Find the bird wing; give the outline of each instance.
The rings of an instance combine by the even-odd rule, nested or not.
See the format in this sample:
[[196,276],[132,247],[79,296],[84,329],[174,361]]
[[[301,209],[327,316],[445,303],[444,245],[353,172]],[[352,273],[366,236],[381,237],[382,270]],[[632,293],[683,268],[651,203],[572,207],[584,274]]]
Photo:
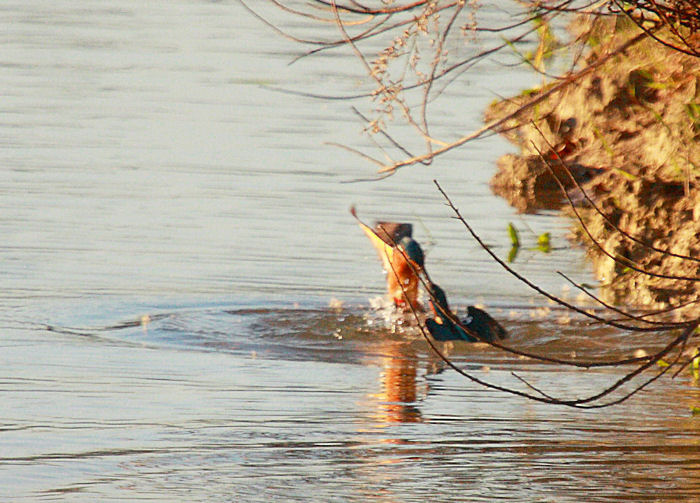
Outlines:
[[440,341],[446,341],[455,339],[454,335],[449,328],[444,324],[439,323],[433,319],[429,318],[425,320],[426,327],[435,340]]
[[492,317],[486,312],[474,306],[468,306],[468,315],[471,319],[469,323],[464,325],[473,330],[484,340],[489,341],[493,341],[501,339],[506,339],[508,335],[507,331]]
[[447,319],[443,319],[441,323],[433,319],[429,318],[425,320],[425,324],[434,339],[438,341],[458,341],[475,342],[476,339]]

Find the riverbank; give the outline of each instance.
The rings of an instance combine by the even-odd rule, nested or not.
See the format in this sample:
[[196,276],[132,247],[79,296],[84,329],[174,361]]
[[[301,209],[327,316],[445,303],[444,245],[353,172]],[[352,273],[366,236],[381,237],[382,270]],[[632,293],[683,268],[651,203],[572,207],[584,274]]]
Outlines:
[[[521,149],[520,155],[506,155],[499,160],[497,173],[491,181],[492,189],[520,211],[531,212],[546,208],[559,208],[573,218],[573,239],[584,244],[593,263],[602,299],[616,304],[664,308],[700,299],[700,218],[700,59],[668,48],[648,37],[640,37],[640,30],[630,23],[608,20],[592,25],[590,20],[580,19],[571,29],[576,37],[590,30],[585,58],[577,67],[584,68],[628,42],[634,43],[590,72],[585,73],[535,107],[525,110],[506,125],[503,134]],[[486,122],[517,110],[522,104],[548,89],[546,85],[539,89],[526,91],[519,96],[492,104],[486,114]],[[573,205],[564,197],[554,175],[565,185]],[[697,303],[684,308],[686,314],[697,313]],[[538,126],[515,127],[533,123]]]

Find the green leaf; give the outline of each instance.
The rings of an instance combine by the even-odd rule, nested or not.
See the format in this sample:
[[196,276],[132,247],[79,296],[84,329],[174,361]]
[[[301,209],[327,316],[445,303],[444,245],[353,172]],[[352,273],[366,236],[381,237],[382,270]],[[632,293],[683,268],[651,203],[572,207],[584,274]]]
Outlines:
[[686,112],[691,118],[696,119],[700,119],[700,103],[692,102],[690,102],[686,104]]
[[519,246],[512,246],[510,250],[507,258],[507,262],[510,263],[514,262],[516,258],[520,248]]
[[686,112],[692,123],[695,128],[700,128],[700,103],[690,102],[686,104]]
[[669,367],[669,363],[661,359],[657,361],[657,365],[660,367],[664,368]]
[[537,249],[545,253],[549,253],[551,251],[550,234],[549,232],[545,232],[538,236],[537,243]]
[[634,180],[638,179],[638,177],[620,168],[615,167],[614,170],[629,180]]
[[691,411],[691,415],[694,416],[700,416],[700,407],[696,406],[692,406],[690,409]]
[[514,225],[510,222],[508,224],[508,232],[510,237],[511,243],[513,247],[519,247],[520,245],[519,235],[517,230]]
[[598,128],[594,127],[593,128],[593,132],[596,137],[601,143],[604,149],[611,158],[614,157],[614,152],[605,139],[603,135]]
[[650,81],[652,82],[648,82],[644,83],[644,86],[648,88],[662,90],[670,88],[673,85],[670,83],[666,83],[655,81]]

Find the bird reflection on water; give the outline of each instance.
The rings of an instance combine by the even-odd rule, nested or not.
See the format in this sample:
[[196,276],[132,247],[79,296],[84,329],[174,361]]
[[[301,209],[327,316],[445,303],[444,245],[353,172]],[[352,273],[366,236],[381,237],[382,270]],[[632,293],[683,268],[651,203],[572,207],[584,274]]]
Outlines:
[[380,361],[382,369],[380,376],[381,388],[378,392],[368,395],[376,407],[372,418],[380,424],[422,422],[422,416],[417,404],[421,397],[427,395],[427,387],[420,392],[417,380],[418,372],[418,360],[415,350],[408,344],[397,341],[387,340],[380,348],[382,355]]

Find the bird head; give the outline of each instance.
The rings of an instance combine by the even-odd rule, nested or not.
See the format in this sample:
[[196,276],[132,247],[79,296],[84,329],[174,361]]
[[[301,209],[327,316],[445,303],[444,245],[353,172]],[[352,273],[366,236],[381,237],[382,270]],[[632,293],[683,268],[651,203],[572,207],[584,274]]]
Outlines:
[[429,302],[435,316],[440,318],[448,316],[450,312],[449,305],[444,290],[436,284],[432,282],[428,284],[427,289],[430,296]]
[[421,247],[418,242],[411,238],[406,236],[401,239],[398,244],[405,254],[421,271],[424,267],[424,254]]

